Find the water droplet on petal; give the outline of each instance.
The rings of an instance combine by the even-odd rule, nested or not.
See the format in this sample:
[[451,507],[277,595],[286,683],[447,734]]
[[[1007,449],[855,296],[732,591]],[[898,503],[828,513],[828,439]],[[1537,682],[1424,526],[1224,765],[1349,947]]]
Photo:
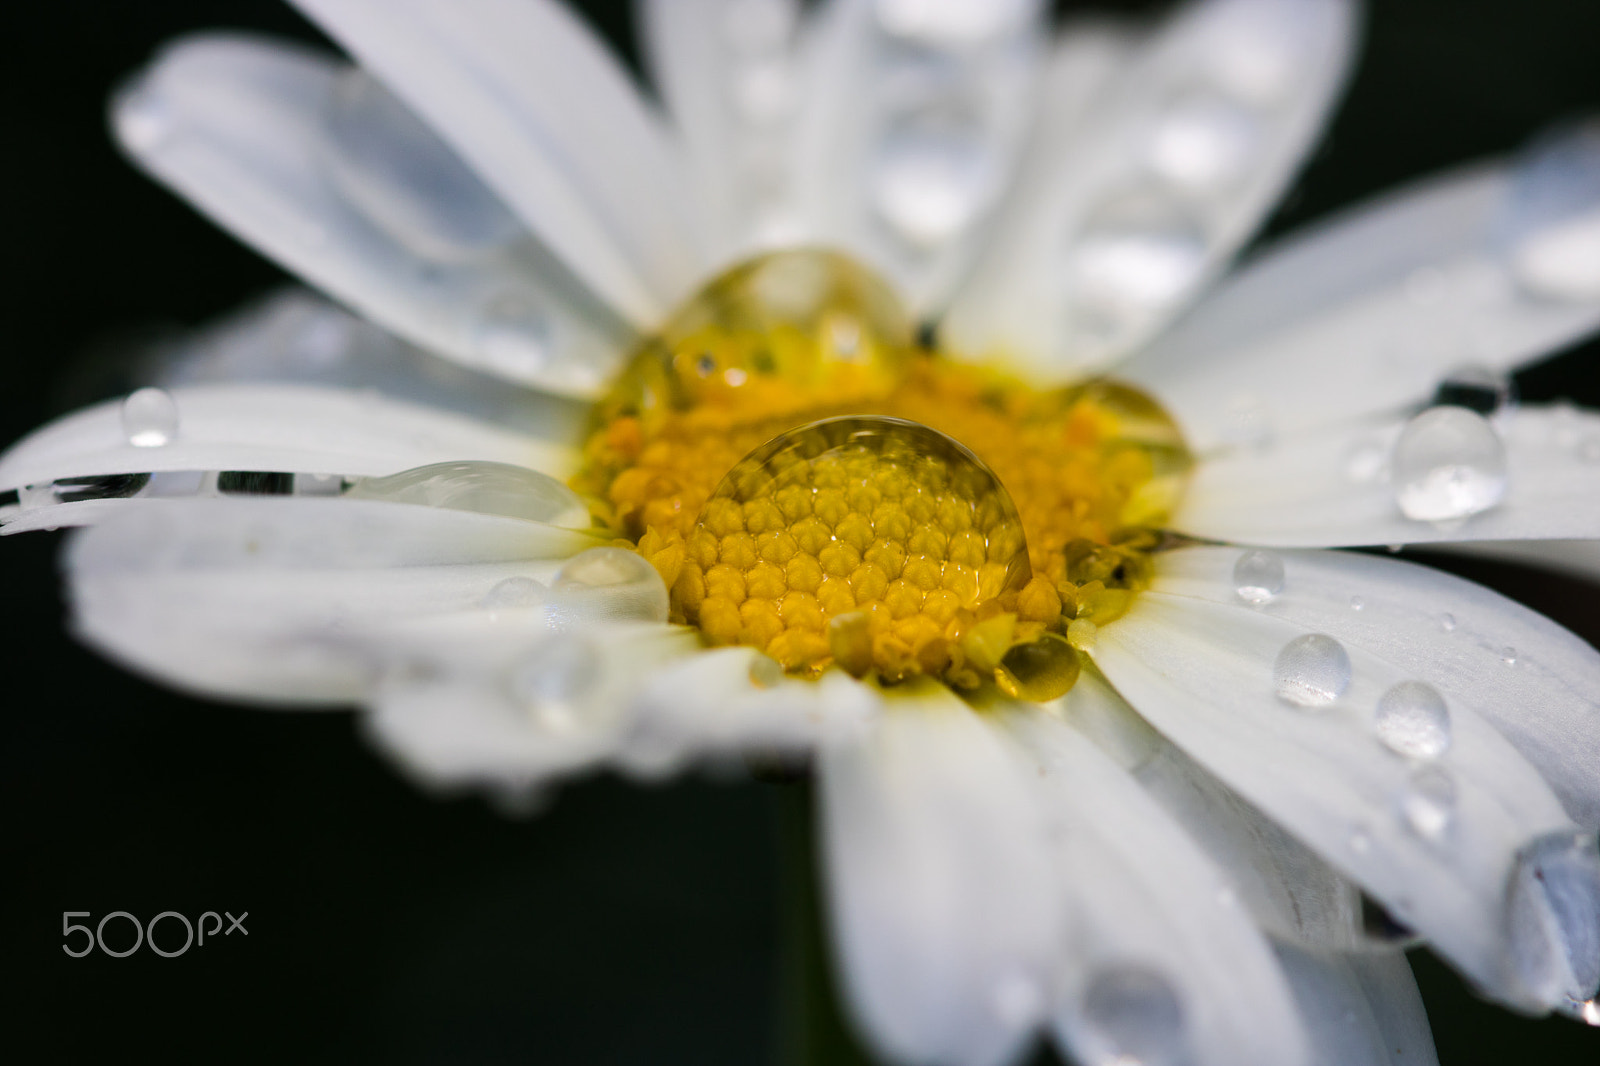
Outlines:
[[1441,629],[1445,632],[1452,632],[1457,628],[1457,623],[1453,614],[1445,613],[1440,616],[1439,621]]
[[1466,408],[1484,416],[1492,415],[1514,404],[1517,398],[1514,381],[1507,373],[1483,366],[1469,365],[1456,368],[1444,377],[1436,389],[1431,402],[1432,407],[1446,405]]
[[1249,111],[1217,94],[1198,93],[1173,103],[1160,118],[1151,136],[1149,151],[1152,168],[1165,179],[1177,185],[1196,190],[1211,190],[1235,180],[1247,170],[1261,140],[1259,123]]
[[551,362],[551,325],[548,317],[527,295],[507,292],[498,294],[486,302],[480,312],[473,331],[473,343],[485,369],[502,376],[521,381],[533,381]]
[[1091,980],[1082,1002],[1083,1019],[1086,1025],[1091,1061],[1146,1066],[1175,1066],[1186,1059],[1186,1019],[1176,988],[1162,975],[1145,967],[1124,965],[1104,969]]
[[615,547],[596,547],[579,553],[568,560],[557,573],[551,589],[563,606],[572,612],[572,620],[615,619],[666,621],[669,613],[668,592],[659,574],[651,564],[635,552]]
[[1591,998],[1582,1002],[1575,997],[1568,997],[1568,1013],[1574,1018],[1590,1026],[1600,1027],[1600,998]]
[[535,579],[524,576],[515,576],[501,580],[490,589],[481,602],[481,606],[490,609],[535,607],[544,601],[547,587]]
[[1441,406],[1422,411],[1407,424],[1396,444],[1392,464],[1397,504],[1406,517],[1421,521],[1442,522],[1466,518],[1500,504],[1508,487],[1506,450],[1498,434],[1483,416],[1463,407]]
[[1394,752],[1415,759],[1433,759],[1447,751],[1451,741],[1451,726],[1448,708],[1442,695],[1432,686],[1420,681],[1405,681],[1390,687],[1380,698],[1377,705],[1374,727],[1379,739]]
[[123,91],[113,112],[117,135],[136,154],[147,155],[155,151],[173,132],[174,122],[172,109],[166,97],[152,84],[150,78],[144,78]]
[[758,688],[771,688],[781,683],[787,675],[781,663],[764,653],[756,653],[751,658],[748,670],[751,683]]
[[1348,687],[1352,672],[1351,662],[1344,647],[1333,637],[1323,634],[1306,634],[1289,641],[1277,655],[1273,668],[1275,691],[1280,699],[1300,707],[1321,707],[1335,702]]
[[1243,600],[1253,605],[1262,605],[1276,597],[1284,588],[1285,570],[1282,558],[1275,553],[1259,550],[1249,550],[1240,555],[1233,568],[1233,580],[1236,593]]
[[557,634],[543,641],[513,666],[507,678],[508,688],[514,700],[536,726],[550,733],[569,735],[601,724],[586,714],[586,704],[601,685],[602,657],[588,639],[568,634]]
[[562,482],[541,473],[508,464],[479,461],[462,461],[426,465],[383,477],[357,478],[346,494],[349,498],[382,500],[509,517],[571,528],[587,528],[592,521],[582,500]]
[[160,388],[146,387],[131,393],[124,401],[121,408],[121,422],[127,442],[136,447],[159,447],[167,444],[177,436],[179,417],[176,402],[170,394]]
[[1503,663],[1508,666],[1515,666],[1518,658],[1516,648],[1508,646],[1501,650],[1500,657]]
[[1457,791],[1453,777],[1441,766],[1429,765],[1420,767],[1411,775],[1400,799],[1400,811],[1405,824],[1420,838],[1433,843],[1443,840],[1451,830],[1455,820]]
[[1363,598],[1359,595],[1355,595],[1350,598],[1350,606],[1353,611],[1360,611],[1364,609],[1365,605]]
[[1360,855],[1364,855],[1370,852],[1372,845],[1371,833],[1364,827],[1358,825],[1352,829],[1349,838],[1349,845],[1352,851]]
[[1518,162],[1500,220],[1505,256],[1518,282],[1530,292],[1546,298],[1587,301],[1600,299],[1600,118],[1595,118],[1562,128],[1534,142]]
[[1509,964],[1528,992],[1546,1003],[1557,1003],[1564,997],[1582,1002],[1593,998],[1600,985],[1600,861],[1593,836],[1564,830],[1541,837],[1520,849],[1507,897],[1507,935]]
[[1344,467],[1345,473],[1349,480],[1358,484],[1374,483],[1383,480],[1388,473],[1390,449],[1382,440],[1369,438],[1355,443],[1346,453]]
[[1020,29],[1025,22],[1035,17],[1041,6],[1036,0],[987,0],[983,3],[972,3],[967,0],[876,0],[874,7],[878,23],[883,32],[936,48],[963,49],[982,45],[1004,34]]
[[1114,336],[1144,323],[1149,317],[1170,307],[1189,291],[1205,266],[1206,240],[1197,224],[1180,213],[1166,198],[1147,194],[1124,196],[1103,206],[1088,221],[1070,252],[1070,283],[1083,310],[1099,318],[1102,332]]
[[932,248],[963,232],[989,203],[999,178],[995,154],[972,119],[940,110],[906,117],[886,129],[882,145],[875,161],[871,188],[876,209],[904,239],[922,248]]

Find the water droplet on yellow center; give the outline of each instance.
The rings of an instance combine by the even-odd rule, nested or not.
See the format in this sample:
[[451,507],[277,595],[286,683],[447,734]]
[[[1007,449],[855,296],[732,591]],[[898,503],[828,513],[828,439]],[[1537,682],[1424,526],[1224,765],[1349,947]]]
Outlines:
[[654,564],[671,590],[673,619],[697,626],[709,643],[757,646],[793,673],[814,676],[832,666],[890,683],[928,674],[964,691],[993,686],[1020,699],[1047,700],[1071,688],[1080,666],[1067,628],[1104,625],[1119,616],[1149,577],[1151,554],[1181,490],[1191,459],[1173,422],[1155,402],[1133,389],[1100,380],[1043,392],[997,373],[948,361],[914,347],[909,320],[886,285],[850,260],[827,252],[800,250],[755,259],[716,279],[645,346],[595,413],[582,471],[572,482],[597,516]]

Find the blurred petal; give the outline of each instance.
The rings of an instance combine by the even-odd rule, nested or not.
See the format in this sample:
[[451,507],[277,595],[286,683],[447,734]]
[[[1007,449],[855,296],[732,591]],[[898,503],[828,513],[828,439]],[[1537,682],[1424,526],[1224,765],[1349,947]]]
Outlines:
[[1259,1063],[1289,1064],[1309,1061],[1306,1039],[1268,943],[1249,916],[1232,901],[1228,879],[1137,784],[1089,740],[1058,718],[1038,710],[1018,710],[1004,718],[1017,740],[1027,774],[1041,779],[1060,872],[1057,885],[1068,921],[1060,959],[1057,1025],[1061,1040],[1078,1061],[1181,1061],[1207,1066]]
[[[1531,977],[1524,965],[1531,939],[1508,929],[1515,907],[1506,886],[1524,845],[1575,829],[1541,776],[1466,700],[1445,700],[1443,725],[1428,706],[1420,712],[1448,752],[1440,756],[1437,742],[1414,761],[1403,757],[1405,737],[1380,727],[1376,707],[1395,685],[1416,680],[1413,672],[1359,645],[1289,644],[1308,635],[1305,627],[1258,611],[1150,591],[1140,597],[1126,616],[1100,630],[1092,655],[1119,693],[1174,743],[1364,888],[1402,922],[1421,933],[1490,995],[1530,1009],[1549,1009],[1560,1000],[1549,991],[1549,968]],[[1582,941],[1585,925],[1560,927]],[[1300,707],[1278,692],[1316,704]]]
[[[1600,326],[1600,295],[1553,297],[1519,275],[1515,250],[1551,230],[1514,217],[1527,196],[1528,175],[1541,173],[1537,157],[1518,166],[1500,162],[1481,164],[1428,179],[1343,213],[1273,246],[1207,298],[1168,334],[1118,369],[1118,374],[1159,394],[1198,448],[1251,443],[1274,431],[1303,431],[1425,402],[1448,373],[1470,365],[1504,372],[1559,349]],[[1600,198],[1600,162],[1587,177]],[[1600,234],[1592,254],[1600,258]]]
[[945,321],[945,339],[956,350],[1019,362],[1038,375],[1064,377],[1106,365],[1146,342],[1221,268],[1261,222],[1293,175],[1338,96],[1348,68],[1356,30],[1354,5],[1343,0],[1202,0],[1185,6],[1133,53],[1125,71],[1096,99],[1095,112],[1069,152],[1039,154],[1047,175],[1023,174],[1021,193],[1008,202],[996,236]]
[[1580,540],[1565,539],[1448,542],[1429,545],[1430,550],[1480,557],[1569,574],[1600,585],[1600,538]]
[[1423,1004],[1404,954],[1319,954],[1280,944],[1276,950],[1311,1034],[1317,1066],[1437,1066],[1437,1057]]
[[819,11],[808,40],[796,170],[808,239],[848,249],[894,280],[916,312],[928,312],[945,299],[971,259],[982,229],[1010,185],[1031,117],[1044,38],[1041,0],[993,0],[985,4],[927,4],[897,0],[836,0]]
[[[1482,441],[1443,440],[1426,462],[1397,461],[1397,447],[1410,419],[1393,417],[1292,437],[1254,449],[1241,449],[1205,459],[1198,466],[1173,525],[1187,534],[1236,543],[1296,547],[1409,544],[1445,541],[1600,537],[1600,414],[1569,408],[1526,408],[1511,409],[1491,421],[1465,417]],[[1408,518],[1401,508],[1419,503],[1441,509],[1422,513],[1448,515],[1435,521]]]
[[705,271],[680,157],[655,115],[651,113],[619,64],[564,5],[547,0],[294,0],[302,9],[433,127],[576,274],[640,329],[652,328]]
[[214,696],[283,703],[349,702],[365,695],[381,664],[379,632],[414,618],[463,611],[492,615],[508,589],[534,602],[498,623],[536,632],[563,623],[544,587],[558,572],[560,560],[597,543],[578,531],[492,515],[383,502],[336,499],[209,499],[168,501],[166,505],[126,511],[72,540],[66,562],[77,634],[128,667],[188,690]]
[[355,69],[296,46],[237,36],[207,35],[173,44],[113,103],[113,127],[134,160],[248,243],[390,329],[469,366],[525,383],[582,394],[598,389],[631,341],[629,331],[574,280],[436,136],[383,88]]
[[[1368,649],[1399,669],[1434,686],[1450,700],[1471,706],[1501,733],[1541,772],[1573,819],[1590,830],[1600,830],[1600,656],[1600,652],[1555,623],[1486,588],[1427,567],[1374,556],[1333,552],[1274,552],[1284,567],[1283,589],[1260,609],[1308,631],[1328,634],[1349,645]],[[1193,548],[1159,555],[1156,589],[1167,595],[1191,597],[1219,604],[1239,603],[1233,571],[1242,552],[1225,548]]]
[[1053,871],[1039,798],[992,727],[944,689],[893,699],[868,735],[826,744],[819,755],[820,799],[832,924],[850,1006],[880,1052],[897,1060],[965,1066],[996,1066],[1013,1058],[1045,1013],[1048,974],[1057,938]]

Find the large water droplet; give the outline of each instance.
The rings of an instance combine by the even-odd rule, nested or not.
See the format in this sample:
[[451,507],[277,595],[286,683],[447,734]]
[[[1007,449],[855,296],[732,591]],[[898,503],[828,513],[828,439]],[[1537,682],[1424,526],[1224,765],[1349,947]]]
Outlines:
[[1447,751],[1451,741],[1451,727],[1448,707],[1442,695],[1432,686],[1424,682],[1412,680],[1396,684],[1383,693],[1377,704],[1374,722],[1374,728],[1379,739],[1393,751],[1413,759],[1433,759]]
[[473,343],[484,368],[499,375],[519,381],[532,381],[550,364],[552,351],[551,322],[544,310],[527,294],[516,292],[501,292],[489,299],[480,310],[473,331]]
[[352,498],[382,500],[509,517],[577,529],[587,528],[592,521],[581,499],[568,486],[544,474],[508,464],[478,461],[460,461],[426,465],[386,476],[357,479],[345,495]]
[[973,3],[968,0],[876,0],[874,6],[879,26],[885,33],[933,47],[951,49],[973,48],[1015,31],[1037,15],[1042,5],[1036,0],[987,0],[983,3]]
[[871,185],[874,205],[882,217],[906,240],[922,248],[932,248],[962,233],[989,203],[999,180],[995,152],[971,117],[939,109],[903,117],[885,131],[880,149],[874,161]]
[[324,158],[335,185],[351,205],[399,242],[425,258],[453,260],[503,247],[527,232],[519,220],[434,131],[372,77],[356,67],[341,78],[325,117]]
[[1436,389],[1431,404],[1435,406],[1447,405],[1466,408],[1485,416],[1493,415],[1513,404],[1516,398],[1514,381],[1509,374],[1484,366],[1469,365],[1456,368],[1445,376]]
[[602,674],[602,658],[589,639],[569,634],[557,634],[543,641],[511,668],[507,681],[511,695],[536,726],[550,733],[570,735],[600,723],[587,719],[585,703],[599,687]]
[[1150,140],[1149,153],[1152,168],[1165,179],[1183,187],[1199,190],[1211,190],[1230,183],[1246,171],[1260,143],[1259,124],[1253,115],[1241,106],[1217,94],[1199,93],[1179,100],[1170,106],[1157,123]]
[[1407,424],[1396,443],[1392,464],[1397,504],[1405,515],[1413,520],[1441,522],[1466,518],[1499,504],[1508,488],[1506,450],[1499,436],[1483,416],[1463,407],[1441,406],[1422,411]]
[[1345,648],[1334,638],[1324,634],[1306,634],[1289,641],[1277,655],[1273,668],[1275,691],[1279,698],[1294,705],[1305,707],[1326,706],[1336,701],[1348,687],[1352,672],[1351,662]]
[[1233,580],[1236,593],[1243,600],[1253,605],[1262,605],[1272,600],[1283,590],[1285,581],[1285,570],[1282,558],[1275,553],[1259,550],[1249,550],[1240,555],[1233,568]]
[[1457,789],[1453,777],[1442,766],[1428,765],[1418,768],[1410,777],[1400,797],[1400,812],[1406,826],[1420,838],[1435,843],[1444,839],[1453,827],[1456,810]]
[[1532,144],[1518,163],[1500,221],[1507,261],[1518,281],[1528,290],[1542,297],[1567,300],[1600,300],[1600,118],[1594,118],[1557,130]]
[[1600,1027],[1600,998],[1592,998],[1581,1001],[1573,997],[1568,997],[1568,1013],[1574,1018],[1590,1026]]
[[668,592],[659,574],[651,564],[635,552],[615,547],[597,547],[577,553],[562,566],[552,584],[552,598],[558,605],[556,623],[607,619],[617,620],[666,621],[669,613]]
[[1508,961],[1527,991],[1545,1003],[1554,1004],[1566,998],[1582,1002],[1593,998],[1600,987],[1600,861],[1593,836],[1564,830],[1538,838],[1519,850],[1507,897]]
[[160,388],[146,387],[131,393],[123,402],[121,409],[122,428],[128,443],[136,447],[158,447],[166,445],[177,436],[179,417],[176,402],[170,394]]
[[1104,969],[1091,980],[1082,1002],[1083,1017],[1091,1047],[1085,1048],[1093,1062],[1142,1066],[1175,1066],[1186,1059],[1186,1024],[1183,1007],[1173,984],[1159,973],[1141,966],[1123,965]]

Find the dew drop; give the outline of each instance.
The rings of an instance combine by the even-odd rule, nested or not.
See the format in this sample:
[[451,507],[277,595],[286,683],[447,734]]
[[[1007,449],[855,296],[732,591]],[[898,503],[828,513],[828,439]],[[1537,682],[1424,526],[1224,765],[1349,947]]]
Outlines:
[[1177,213],[1174,207],[1152,197],[1128,197],[1105,205],[1092,217],[1080,235],[1071,257],[1073,279],[1084,303],[1114,317],[1139,318],[1168,307],[1186,293],[1204,266],[1206,243],[1197,224]]
[[1453,632],[1457,626],[1457,622],[1452,613],[1444,613],[1439,618],[1439,622],[1441,629],[1445,632]]
[[356,479],[346,493],[349,498],[381,500],[509,517],[570,528],[586,528],[591,524],[587,508],[572,490],[558,480],[522,467],[485,461],[461,461],[426,465],[386,476]]
[[1262,605],[1271,601],[1283,590],[1285,581],[1285,570],[1282,558],[1275,553],[1259,550],[1249,550],[1240,555],[1236,561],[1233,570],[1233,580],[1236,593],[1244,601],[1253,605]]
[[174,126],[173,111],[166,97],[152,85],[148,77],[122,91],[115,110],[116,132],[123,143],[136,153],[148,154],[154,151],[173,134]]
[[1272,442],[1275,430],[1270,409],[1262,399],[1249,393],[1233,397],[1224,411],[1222,434],[1227,443],[1260,450]]
[[1434,843],[1441,842],[1449,833],[1455,821],[1457,792],[1453,777],[1441,766],[1429,765],[1418,768],[1410,777],[1401,795],[1399,805],[1402,818],[1406,826],[1421,839]]
[[1405,515],[1413,520],[1439,522],[1462,519],[1496,506],[1508,490],[1506,449],[1496,431],[1482,415],[1462,407],[1444,406],[1427,409],[1409,421],[1396,443],[1392,464],[1397,504]]
[[1346,477],[1352,482],[1359,484],[1375,483],[1384,479],[1388,472],[1390,450],[1382,440],[1370,438],[1354,443],[1346,453],[1344,467]]
[[778,661],[763,653],[755,653],[751,658],[748,670],[750,681],[755,687],[764,689],[773,687],[781,683],[786,678],[784,668]]
[[1592,999],[1600,982],[1600,861],[1592,835],[1563,831],[1541,836],[1519,850],[1507,897],[1507,928],[1509,963],[1529,993],[1548,1003],[1565,997],[1581,1001]]
[[1600,300],[1600,176],[1600,118],[1594,118],[1559,129],[1533,143],[1516,166],[1500,220],[1505,258],[1518,282],[1531,293],[1548,299]]
[[1006,652],[994,673],[996,685],[1010,697],[1030,702],[1044,702],[1059,698],[1073,687],[1082,668],[1079,655],[1068,639],[1052,633],[1045,633],[1030,643],[1014,645]]
[[1600,1027],[1600,997],[1591,998],[1587,1000],[1580,1000],[1576,997],[1568,996],[1568,1012],[1573,1018],[1593,1027]]
[[1349,685],[1352,669],[1347,652],[1337,640],[1325,634],[1306,634],[1289,641],[1277,655],[1273,668],[1275,690],[1278,697],[1286,702],[1303,707],[1326,706],[1336,701]]
[[999,177],[995,152],[985,141],[982,130],[969,118],[940,109],[904,118],[886,131],[876,160],[871,184],[875,209],[906,241],[923,248],[937,247],[965,230],[990,201]]
[[1517,652],[1514,647],[1508,646],[1501,650],[1500,657],[1502,662],[1508,666],[1515,666],[1518,660]]
[[524,576],[514,576],[502,580],[493,586],[481,601],[481,606],[488,609],[510,609],[536,606],[544,601],[547,587],[535,579]]
[[573,556],[559,570],[551,586],[565,619],[571,621],[601,619],[666,621],[669,613],[668,592],[659,574],[649,562],[633,551],[608,546],[588,549]]
[[1447,750],[1451,742],[1451,724],[1447,705],[1441,694],[1432,686],[1424,682],[1412,680],[1394,685],[1381,696],[1377,704],[1374,727],[1378,737],[1391,750],[1410,758],[1427,760],[1436,758]]
[[1351,830],[1348,840],[1351,850],[1359,855],[1365,855],[1370,852],[1372,845],[1371,833],[1365,827],[1356,826]]
[[1070,622],[1067,629],[1066,638],[1073,648],[1085,652],[1092,651],[1097,641],[1099,628],[1096,623],[1085,618],[1079,618]]
[[496,295],[486,302],[480,311],[472,332],[473,344],[485,369],[513,380],[531,381],[547,368],[551,360],[551,327],[548,317],[524,294],[505,292]]
[[1365,608],[1365,603],[1362,597],[1358,595],[1355,595],[1350,598],[1350,606],[1353,611],[1361,611]]
[[1102,970],[1091,980],[1082,1002],[1083,1018],[1093,1044],[1091,1061],[1149,1066],[1172,1066],[1186,1059],[1186,1021],[1178,993],[1170,981],[1157,972],[1141,966],[1121,965]]
[[1465,365],[1457,368],[1446,375],[1437,387],[1431,402],[1431,406],[1453,406],[1466,408],[1484,416],[1492,415],[1505,409],[1516,402],[1516,392],[1513,380],[1507,373],[1479,365]]
[[589,640],[569,634],[557,634],[543,641],[513,666],[507,679],[510,694],[535,725],[547,732],[570,735],[597,723],[585,720],[585,704],[599,687],[602,675],[602,661],[599,653]]
[[123,402],[121,409],[122,428],[128,443],[136,447],[150,448],[165,446],[177,436],[179,417],[176,402],[170,394],[161,388],[147,387],[132,392]]
[[1174,102],[1158,122],[1149,141],[1149,157],[1152,168],[1165,179],[1182,187],[1204,191],[1228,184],[1245,172],[1261,141],[1259,123],[1246,109],[1218,94],[1198,93]]

